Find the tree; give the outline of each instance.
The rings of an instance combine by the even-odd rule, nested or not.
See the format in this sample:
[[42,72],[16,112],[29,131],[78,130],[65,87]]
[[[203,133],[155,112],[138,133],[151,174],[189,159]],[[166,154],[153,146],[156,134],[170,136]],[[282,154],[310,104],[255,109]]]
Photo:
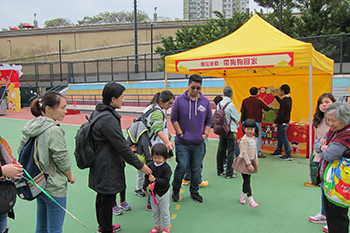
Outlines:
[[236,12],[231,19],[225,19],[222,13],[214,10],[214,14],[218,17],[216,19],[212,19],[206,23],[202,24],[197,24],[188,26],[183,24],[180,30],[175,31],[176,40],[171,36],[162,39],[163,48],[158,46],[155,51],[162,53],[166,51],[177,50],[181,50],[195,48],[200,46],[214,41],[228,35],[239,28],[241,26],[250,18],[250,14],[246,13]]
[[44,22],[44,26],[45,28],[56,27],[63,27],[72,26],[75,24],[72,24],[70,20],[66,18],[58,18],[54,19],[48,20]]
[[[134,21],[134,13],[132,12],[123,12],[125,11],[118,12],[112,11],[114,12],[109,12],[105,11],[98,14],[92,17],[86,16],[81,20],[78,20],[78,24],[81,25],[86,25],[107,24],[126,23],[130,23]],[[149,18],[147,14],[143,11],[139,10],[137,14],[137,15],[138,22],[143,22],[148,20]]]

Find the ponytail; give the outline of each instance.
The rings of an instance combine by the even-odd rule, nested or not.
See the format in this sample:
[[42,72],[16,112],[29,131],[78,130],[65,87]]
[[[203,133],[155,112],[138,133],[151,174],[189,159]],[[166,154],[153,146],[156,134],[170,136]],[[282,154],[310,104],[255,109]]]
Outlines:
[[36,99],[32,101],[30,106],[30,110],[33,116],[38,117],[38,116],[42,116],[43,114],[43,112],[41,107],[40,100],[38,99]]

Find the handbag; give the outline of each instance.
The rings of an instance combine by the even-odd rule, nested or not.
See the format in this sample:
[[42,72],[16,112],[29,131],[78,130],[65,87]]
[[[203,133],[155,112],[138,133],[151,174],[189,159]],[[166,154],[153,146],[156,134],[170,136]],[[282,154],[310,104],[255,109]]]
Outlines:
[[327,199],[334,204],[340,207],[346,208],[350,206],[350,158],[341,157],[341,158],[330,163],[327,166],[324,173],[324,193]]
[[1,216],[10,212],[14,206],[16,202],[16,187],[13,181],[12,181],[8,179],[0,179],[0,216]]

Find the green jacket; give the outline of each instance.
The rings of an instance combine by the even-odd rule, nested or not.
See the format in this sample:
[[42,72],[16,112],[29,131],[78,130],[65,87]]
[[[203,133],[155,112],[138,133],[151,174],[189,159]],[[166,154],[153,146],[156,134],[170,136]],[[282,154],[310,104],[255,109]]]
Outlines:
[[37,136],[37,148],[40,168],[43,172],[47,171],[52,160],[54,163],[54,169],[50,169],[45,190],[51,195],[55,197],[65,197],[67,193],[67,188],[68,182],[66,177],[63,172],[68,171],[71,167],[70,158],[64,137],[65,133],[58,123],[49,118],[40,116],[27,122],[22,129],[23,137],[22,135],[18,149],[18,154],[29,138]]

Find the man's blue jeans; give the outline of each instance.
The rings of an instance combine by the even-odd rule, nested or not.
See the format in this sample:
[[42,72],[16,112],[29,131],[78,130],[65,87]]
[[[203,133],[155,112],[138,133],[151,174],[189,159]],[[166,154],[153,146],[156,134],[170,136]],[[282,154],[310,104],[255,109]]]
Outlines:
[[282,153],[283,146],[284,146],[286,154],[289,156],[291,156],[291,148],[287,137],[287,133],[286,132],[289,125],[287,124],[278,124],[278,128],[277,135],[278,143],[276,151],[278,153]]
[[[37,218],[36,233],[61,233],[65,216],[65,211],[53,201],[43,193],[37,197]],[[66,197],[53,197],[60,205],[66,208]]]
[[3,214],[5,215],[0,216],[0,233],[3,233],[8,231],[4,231],[7,229],[7,214]]
[[200,170],[202,162],[204,157],[205,151],[205,143],[197,145],[191,145],[175,144],[176,155],[176,159],[177,165],[174,174],[174,179],[172,185],[174,190],[178,191],[181,188],[182,180],[186,171],[189,166],[191,167],[191,178],[190,193],[198,193],[200,180]]

